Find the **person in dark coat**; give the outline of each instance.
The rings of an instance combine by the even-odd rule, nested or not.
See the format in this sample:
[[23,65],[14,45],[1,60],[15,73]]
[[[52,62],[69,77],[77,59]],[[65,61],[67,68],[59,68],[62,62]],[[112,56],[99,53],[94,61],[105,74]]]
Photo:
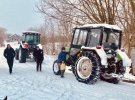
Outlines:
[[9,68],[9,73],[11,74],[12,73],[13,63],[15,55],[15,51],[14,50],[9,43],[8,45],[7,43],[7,47],[4,51],[4,56],[7,60],[7,61]]
[[[68,53],[68,52],[65,51],[65,47],[62,47],[61,51],[58,55],[57,63],[58,63],[60,69],[62,68],[60,68],[62,63],[65,64],[66,64],[66,57]],[[61,70],[61,77],[64,77],[64,74],[65,70]]]
[[44,54],[42,49],[38,48],[40,47],[38,45],[37,47],[34,51],[33,55],[34,55],[36,62],[37,66],[36,70],[37,69],[38,72],[39,70],[42,71],[42,63],[44,58]]

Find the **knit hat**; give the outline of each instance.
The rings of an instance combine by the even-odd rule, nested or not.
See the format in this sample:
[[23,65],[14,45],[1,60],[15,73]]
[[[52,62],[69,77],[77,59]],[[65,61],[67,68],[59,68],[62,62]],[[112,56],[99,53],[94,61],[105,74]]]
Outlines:
[[65,47],[62,47],[61,50],[65,50]]

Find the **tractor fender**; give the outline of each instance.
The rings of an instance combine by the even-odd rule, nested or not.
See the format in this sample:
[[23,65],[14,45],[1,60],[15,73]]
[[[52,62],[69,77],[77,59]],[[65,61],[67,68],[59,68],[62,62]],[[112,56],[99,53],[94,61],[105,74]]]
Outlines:
[[103,48],[102,47],[99,49],[98,49],[95,47],[88,47],[82,46],[81,49],[85,49],[92,50],[96,51],[96,52],[100,58],[101,60],[101,65],[106,66],[108,65],[107,60],[107,56]]
[[108,65],[107,60],[107,56],[103,48],[99,49],[95,48],[95,50],[99,56],[101,60],[101,64],[104,66],[107,66]]
[[124,68],[125,67],[130,67],[131,65],[131,60],[124,51],[118,50],[116,51],[118,56],[120,60],[122,60]]

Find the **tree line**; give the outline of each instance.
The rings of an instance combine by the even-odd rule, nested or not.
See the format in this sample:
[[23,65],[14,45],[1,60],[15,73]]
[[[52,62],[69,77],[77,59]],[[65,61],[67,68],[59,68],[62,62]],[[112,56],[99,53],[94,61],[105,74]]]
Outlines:
[[[41,34],[41,41],[44,45],[48,43],[56,44],[54,43],[59,42],[63,43],[62,46],[71,41],[73,28],[81,25],[88,24],[93,23],[91,24],[98,23],[117,24],[123,31],[123,41],[122,45],[126,50],[130,57],[131,47],[135,47],[135,0],[40,0],[40,1],[36,6],[38,10],[42,15],[44,19],[44,24],[40,26],[36,27],[32,27],[27,30],[32,30],[39,31]],[[2,44],[4,36],[5,35],[2,35],[6,33],[6,29],[2,28],[0,28],[0,43]],[[55,49],[54,45],[52,45],[53,49]]]

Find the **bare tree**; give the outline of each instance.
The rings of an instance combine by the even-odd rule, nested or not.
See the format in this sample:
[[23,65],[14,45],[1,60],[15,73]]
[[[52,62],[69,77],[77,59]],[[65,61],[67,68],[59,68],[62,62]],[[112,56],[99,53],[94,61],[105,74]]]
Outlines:
[[55,33],[58,34],[60,35],[58,36],[65,36],[65,37],[69,42],[71,38],[70,32],[71,34],[72,25],[72,23],[71,25],[73,19],[72,16],[70,16],[72,12],[73,9],[69,5],[62,3],[62,0],[58,1],[60,0],[41,0],[40,6],[38,6],[39,11],[46,16],[46,14],[48,18],[48,15],[51,19],[51,20],[55,22],[56,23],[52,23],[56,26],[58,27],[55,27]]
[[[116,22],[116,11],[118,6],[118,2],[115,1],[117,0],[41,0],[39,7],[38,5],[37,7],[40,12],[46,16],[50,17],[57,20],[57,23],[54,24],[58,26],[58,32],[62,37],[65,36],[66,40],[71,41],[71,32],[73,27],[75,26],[82,25],[88,23],[102,23],[115,24]],[[63,40],[62,41],[63,43]]]
[[62,15],[66,17],[68,16],[68,21],[72,21],[72,23],[82,25],[80,24],[91,23],[106,23],[113,24],[115,23],[115,19],[116,13],[115,13],[118,6],[118,2],[115,1],[117,0],[40,0],[42,1],[40,7],[38,7],[38,8],[40,12],[53,18],[55,18],[59,20],[63,20],[63,18],[61,18],[61,14]]
[[123,40],[124,42],[123,47],[127,49],[128,55],[129,56],[130,56],[131,48],[133,45],[131,44],[134,44],[135,31],[134,27],[135,29],[134,25],[135,27],[135,4],[134,0],[120,0],[120,6],[118,10],[117,15],[118,21],[120,25],[123,29],[124,33],[123,31],[124,35]]

